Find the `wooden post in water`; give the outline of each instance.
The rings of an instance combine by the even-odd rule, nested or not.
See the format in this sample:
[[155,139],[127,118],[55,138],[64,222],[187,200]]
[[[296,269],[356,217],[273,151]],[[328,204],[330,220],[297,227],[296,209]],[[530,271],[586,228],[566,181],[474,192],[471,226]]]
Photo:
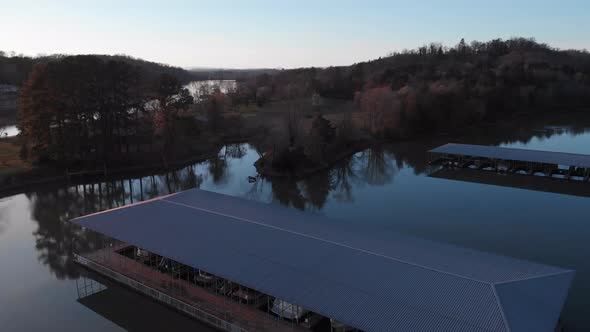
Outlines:
[[140,198],[142,202],[144,200],[143,193],[142,178],[142,177],[139,178],[140,190]]
[[130,177],[128,180],[129,186],[129,190],[130,204],[133,204],[133,199],[132,182]]

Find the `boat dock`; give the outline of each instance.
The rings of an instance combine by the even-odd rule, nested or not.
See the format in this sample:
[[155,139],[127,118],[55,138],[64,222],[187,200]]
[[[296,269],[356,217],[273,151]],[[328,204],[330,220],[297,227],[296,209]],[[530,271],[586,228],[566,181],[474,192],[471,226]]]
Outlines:
[[[136,259],[131,259],[120,252],[130,247],[120,244],[112,246],[107,246],[88,255],[83,256],[75,254],[74,258],[76,262],[88,268],[143,294],[221,330],[236,332],[257,331],[305,331],[305,330],[286,321],[271,319],[263,312],[251,306],[244,306],[238,301],[233,301],[223,296],[216,296],[215,291],[205,289],[196,285],[195,280],[186,279],[179,275],[174,275],[149,266]],[[182,276],[187,277],[189,273]]]
[[132,289],[225,331],[497,331],[501,332],[552,331],[556,326],[574,275],[574,271],[481,252],[393,233],[367,232],[367,228],[345,223],[319,215],[205,191],[195,189],[77,218],[72,221],[97,242],[75,256],[78,263]]
[[481,169],[502,172],[532,175],[542,175],[550,177],[559,177],[565,179],[572,179],[584,181],[588,181],[590,176],[590,155],[511,148],[453,143],[449,143],[428,151],[428,160],[430,164],[439,163],[456,167]]

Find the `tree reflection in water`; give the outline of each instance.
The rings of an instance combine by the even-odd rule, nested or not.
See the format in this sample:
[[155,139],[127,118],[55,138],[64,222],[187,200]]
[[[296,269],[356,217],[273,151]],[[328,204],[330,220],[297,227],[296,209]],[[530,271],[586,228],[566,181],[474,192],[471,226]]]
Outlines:
[[248,146],[245,144],[240,144],[236,143],[234,144],[229,144],[224,147],[224,154],[225,156],[230,158],[237,159],[243,158],[246,154],[248,150]]
[[355,155],[358,161],[358,169],[363,182],[369,185],[383,185],[391,182],[398,171],[397,165],[394,164],[390,155],[385,151],[383,147],[377,147],[368,149],[356,155]]
[[227,165],[228,167],[226,156],[218,154],[214,157],[208,160],[208,170],[212,178],[213,184],[222,184],[227,183],[229,177],[229,173],[227,171]]
[[332,181],[331,180],[330,171],[324,171],[326,172],[321,172],[316,175],[307,178],[302,181],[302,186],[306,200],[312,208],[319,210],[323,208],[327,200],[328,196],[333,189]]
[[203,176],[197,173],[194,165],[178,170],[163,174],[131,179],[120,179],[97,183],[75,185],[63,188],[51,188],[34,191],[27,194],[31,204],[32,219],[38,222],[38,227],[34,234],[39,261],[48,266],[58,279],[76,278],[80,275],[74,263],[72,253],[90,250],[96,247],[101,239],[96,233],[87,232],[68,222],[72,218],[99,211],[112,208],[178,191],[199,187],[203,180]]
[[[253,146],[245,144],[232,144],[220,150],[215,157],[205,162],[166,173],[123,179],[114,179],[107,181],[64,187],[43,188],[26,194],[31,203],[32,218],[38,222],[38,228],[34,233],[39,260],[50,268],[59,279],[79,277],[72,258],[72,250],[85,250],[93,247],[96,240],[86,233],[68,222],[71,218],[183,190],[201,187],[205,179],[210,179],[209,189],[232,181],[241,183],[233,189],[236,195],[244,194],[247,198],[265,201],[271,200],[287,206],[302,210],[318,210],[324,208],[330,198],[343,202],[354,202],[354,188],[365,186],[381,186],[391,183],[400,170],[409,168],[416,174],[430,172],[426,159],[426,151],[453,139],[447,138],[389,144],[360,152],[341,161],[330,169],[299,181],[287,178],[259,180],[251,184],[250,189],[242,192],[245,179],[231,178],[232,174],[239,174],[231,167],[245,167],[238,163],[231,166],[227,159],[238,159],[250,154],[258,154]],[[496,133],[480,133],[468,142],[483,144],[494,144],[530,141],[532,137],[550,137],[556,130],[539,131],[534,129],[523,130],[524,126],[518,130],[508,128]],[[577,126],[567,133],[575,135],[586,132]],[[267,194],[271,197],[261,197]]]
[[69,219],[83,214],[89,210],[89,202],[74,189],[70,188],[35,192],[27,195],[32,203],[32,218],[38,222],[38,227],[34,234],[39,261],[48,266],[58,279],[73,278],[79,277],[75,267],[72,254],[73,250],[79,251],[93,249],[97,243],[94,236],[68,222]]
[[283,205],[292,207],[302,210],[321,210],[328,200],[331,193],[336,200],[347,202],[353,202],[353,187],[364,185],[380,186],[392,182],[399,169],[394,160],[393,154],[381,147],[366,150],[349,157],[337,163],[329,170],[319,172],[300,181],[288,178],[279,178],[270,180],[272,187],[272,198]]
[[303,195],[299,187],[297,182],[291,179],[287,178],[279,178],[271,180],[272,191],[273,195],[273,200],[278,201],[281,205],[293,207],[297,209],[304,210],[306,205],[306,200]]
[[352,193],[354,184],[359,182],[360,179],[355,172],[353,160],[355,159],[355,155],[350,156],[341,162],[336,164],[333,168],[331,172],[331,183],[334,194],[335,199],[346,202],[352,202],[353,198]]

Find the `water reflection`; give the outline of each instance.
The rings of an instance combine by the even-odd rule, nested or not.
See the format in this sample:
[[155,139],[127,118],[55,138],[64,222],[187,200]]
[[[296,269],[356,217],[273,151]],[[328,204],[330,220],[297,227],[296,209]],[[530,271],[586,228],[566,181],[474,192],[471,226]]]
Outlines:
[[162,310],[162,306],[155,301],[132,290],[118,286],[117,284],[91,271],[86,271],[84,276],[76,280],[77,302],[92,311],[127,331],[195,331],[212,332],[216,330],[198,322],[185,315],[179,315],[171,310]]
[[[271,182],[273,198],[277,201],[282,205],[296,208],[301,210],[305,209],[306,204],[306,200],[303,195],[301,189],[296,182],[289,179],[280,178],[275,180]],[[316,175],[314,178],[318,176]]]
[[10,221],[10,220],[7,216],[7,207],[0,207],[0,234],[2,234],[7,228]]
[[[330,198],[348,204],[355,201],[355,191],[367,186],[372,187],[391,185],[401,168],[409,169],[415,174],[427,174],[431,172],[425,160],[425,151],[440,143],[435,140],[385,145],[365,150],[336,163],[332,168],[299,181],[288,178],[260,179],[254,183],[247,183],[246,174],[255,174],[252,164],[232,165],[231,161],[255,160],[259,154],[250,144],[230,144],[223,148],[209,160],[169,172],[133,178],[115,179],[92,183],[86,183],[65,187],[45,188],[27,193],[31,206],[31,213],[39,228],[34,233],[39,259],[42,263],[48,265],[59,279],[78,277],[71,254],[73,249],[81,244],[92,245],[86,236],[67,222],[71,218],[193,188],[199,188],[206,184],[206,189],[222,189],[227,186],[229,191],[250,199],[272,202],[302,210],[322,210]],[[486,140],[479,136],[479,143],[492,144],[517,145],[554,135],[564,135],[563,131],[551,130],[538,131],[530,130],[527,138],[520,132],[513,136],[517,139]],[[572,129],[565,134],[573,136],[587,133],[586,129]],[[478,174],[478,179],[473,182],[489,183],[494,181],[480,178],[485,175]],[[6,226],[7,218],[0,218],[0,233]],[[435,177],[453,177],[448,174],[433,173]],[[241,191],[236,188],[247,188]]]
[[189,83],[185,86],[189,91],[195,100],[199,100],[201,96],[206,96],[218,91],[223,93],[227,93],[233,91],[237,88],[237,82],[234,80],[206,80],[202,81],[194,81]]
[[[193,188],[199,188],[205,183],[209,186],[219,187],[241,184],[249,187],[244,196],[248,198],[264,201],[272,201],[298,209],[321,210],[331,194],[346,202],[353,202],[353,189],[359,186],[368,185],[372,186],[383,185],[392,181],[398,169],[395,163],[394,153],[386,148],[376,148],[358,153],[337,164],[333,169],[321,172],[300,181],[287,178],[271,180],[260,179],[253,183],[248,183],[246,176],[234,178],[235,168],[230,169],[232,160],[240,160],[246,156],[258,155],[249,144],[232,144],[223,148],[213,157],[206,161],[169,172],[140,177],[115,179],[99,182],[78,184],[69,186],[44,188],[27,193],[32,217],[39,225],[34,234],[39,262],[49,266],[58,279],[79,278],[79,273],[74,264],[72,251],[82,251],[94,245],[84,232],[67,221],[79,216]],[[270,200],[265,195],[269,186],[271,194]],[[251,164],[246,167],[254,168]]]
[[224,156],[220,156],[218,155],[208,161],[208,171],[212,178],[213,183],[218,185],[220,184],[227,183],[230,174],[227,170],[227,162]]
[[429,176],[435,178],[439,178],[467,182],[524,189],[536,191],[540,191],[568,195],[586,197],[590,197],[590,187],[589,183],[578,180],[567,180],[559,178],[551,177],[528,176],[520,174],[502,174],[492,171],[487,171],[459,168],[449,168],[445,167],[432,172]]
[[353,166],[353,161],[356,156],[351,156],[340,162],[335,165],[332,170],[332,187],[335,192],[334,196],[338,201],[347,202],[353,202],[353,187],[355,184],[360,182],[360,178],[357,175]]
[[[585,152],[590,143],[590,122],[579,121],[569,128],[562,126],[547,128],[543,125],[516,123],[512,126],[493,131],[481,131],[470,136],[441,138],[384,145],[355,154],[337,163],[330,169],[298,181],[289,178],[263,179],[250,183],[246,177],[256,175],[253,164],[259,155],[255,148],[248,144],[231,144],[221,149],[209,160],[168,172],[70,185],[40,188],[26,193],[32,218],[36,224],[33,234],[39,262],[48,267],[58,280],[77,279],[81,274],[73,263],[72,250],[85,251],[98,241],[67,223],[70,218],[192,188],[200,188],[291,207],[302,210],[313,210],[342,219],[348,219],[401,231],[413,232],[418,235],[514,256],[576,269],[578,273],[565,316],[577,326],[590,326],[581,313],[586,294],[580,284],[590,280],[588,264],[580,252],[587,251],[586,240],[574,240],[589,232],[576,222],[575,215],[582,214],[588,201],[577,201],[567,196],[557,198],[537,193],[498,191],[468,183],[448,182],[424,176],[434,171],[426,162],[426,150],[450,141],[480,144],[491,144],[543,149],[557,141],[571,152]],[[561,207],[545,203],[535,214],[537,219],[534,228],[526,227],[526,234],[540,245],[529,245],[519,237],[518,227],[523,220],[518,211],[524,206],[537,207],[541,201],[566,204],[574,217],[568,219],[563,216]],[[0,207],[0,234],[13,225]],[[557,232],[554,225],[557,215],[561,216],[561,230]],[[567,245],[557,241],[557,236],[568,238]],[[513,210],[513,217],[496,210]],[[512,226],[507,229],[497,226],[499,222]],[[538,229],[551,229],[549,237]],[[497,209],[488,206],[491,201],[501,207]],[[579,246],[574,251],[567,248],[575,245]],[[437,215],[427,211],[438,209]],[[542,248],[553,248],[550,253]],[[567,230],[568,225],[576,231]],[[480,202],[475,195],[482,197]]]
[[397,165],[393,163],[393,158],[390,151],[386,151],[383,147],[376,147],[364,151],[357,155],[360,162],[360,171],[363,182],[364,182],[370,185],[383,185],[391,182],[398,171]]
[[[33,233],[38,259],[43,264],[48,266],[58,279],[72,279],[80,276],[74,262],[72,252],[92,250],[98,246],[98,239],[96,235],[92,235],[68,222],[71,218],[100,210],[107,206],[112,208],[113,204],[121,205],[117,199],[97,196],[93,191],[89,196],[87,191],[81,192],[79,186],[74,187],[62,188],[51,190],[45,190],[27,194],[31,205],[32,218],[38,223],[38,227]],[[122,193],[124,189],[120,189],[111,191],[117,193]],[[103,205],[105,201],[109,203]]]
[[9,125],[11,126],[1,127],[0,128],[0,138],[3,137],[13,137],[19,134],[20,132],[16,125]]

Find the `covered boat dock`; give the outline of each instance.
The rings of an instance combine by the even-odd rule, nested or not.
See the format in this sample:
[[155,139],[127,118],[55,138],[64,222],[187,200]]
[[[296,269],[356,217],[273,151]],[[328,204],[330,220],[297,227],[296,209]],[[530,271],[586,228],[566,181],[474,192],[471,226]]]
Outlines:
[[[314,330],[314,323],[322,319],[364,331],[554,331],[573,277],[573,271],[391,233],[386,235],[366,232],[366,228],[345,223],[318,215],[196,189],[74,219],[74,223],[100,235],[102,244],[76,256],[79,263],[127,286],[226,331]],[[272,303],[278,299],[305,309],[309,314],[296,320],[286,320],[271,313]],[[222,282],[223,286],[212,286],[203,281],[209,278]]]
[[449,143],[428,151],[428,159],[430,163],[442,163],[460,167],[465,167],[517,173],[523,173],[531,175],[539,173],[546,176],[558,175],[566,179],[576,178],[587,182],[590,176],[590,155],[534,150],[466,144]]

